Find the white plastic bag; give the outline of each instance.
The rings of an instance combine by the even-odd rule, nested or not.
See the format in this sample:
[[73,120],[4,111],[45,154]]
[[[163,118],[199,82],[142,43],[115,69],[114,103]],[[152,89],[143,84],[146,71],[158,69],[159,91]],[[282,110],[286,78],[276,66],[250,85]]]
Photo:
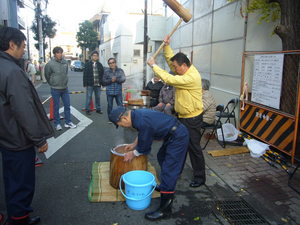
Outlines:
[[269,148],[269,145],[254,139],[249,139],[251,140],[245,139],[245,141],[249,150],[250,150],[250,155],[255,158],[257,158],[264,154]]
[[[224,140],[230,142],[231,142],[235,141],[238,137],[239,131],[230,123],[226,123],[222,125],[222,127],[224,135]],[[223,141],[222,132],[220,128],[218,130],[217,128],[217,133],[218,139],[219,141]]]

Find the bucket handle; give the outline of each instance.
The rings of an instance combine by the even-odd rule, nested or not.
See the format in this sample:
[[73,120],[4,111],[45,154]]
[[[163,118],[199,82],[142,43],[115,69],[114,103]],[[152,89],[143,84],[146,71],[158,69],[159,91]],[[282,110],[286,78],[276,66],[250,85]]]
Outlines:
[[147,198],[152,194],[155,189],[156,185],[156,183],[154,180],[153,184],[153,188],[149,194],[143,198],[141,199],[137,199],[127,196],[122,190],[121,186],[121,182],[123,179],[123,175],[122,175],[119,182],[119,189],[123,196],[127,199],[135,201],[138,200],[143,200]]

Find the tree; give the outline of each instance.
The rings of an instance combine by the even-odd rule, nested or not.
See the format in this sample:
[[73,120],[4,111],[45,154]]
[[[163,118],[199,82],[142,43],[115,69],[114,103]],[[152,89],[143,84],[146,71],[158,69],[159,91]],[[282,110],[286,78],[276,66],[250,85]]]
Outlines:
[[[45,49],[49,48],[48,47],[47,43],[45,43],[45,39],[48,37],[49,38],[53,38],[56,34],[56,30],[57,32],[56,28],[55,30],[56,22],[51,19],[48,15],[46,15],[42,17],[42,29],[44,53],[44,60],[45,58]],[[39,39],[39,35],[37,21],[37,13],[36,16],[36,20],[33,21],[31,28],[34,34],[34,40],[38,41]],[[35,45],[36,49],[40,50],[39,49],[39,45],[37,42]]]
[[[258,12],[261,16],[258,22],[266,21],[267,22],[276,22],[277,24],[274,28],[274,33],[279,36],[282,42],[282,50],[300,50],[300,0],[246,0],[248,4],[247,5],[247,11],[250,13]],[[296,104],[296,100],[295,95],[297,88],[297,84],[299,64],[300,58],[298,53],[294,55],[285,55],[284,64],[283,78],[282,82],[281,103],[280,107],[282,111],[295,115]],[[231,2],[239,0],[227,0]]]
[[97,32],[93,30],[93,24],[87,20],[79,24],[79,32],[77,32],[76,36],[79,48],[80,46],[84,54],[84,59],[86,59],[86,50],[88,49],[91,51],[95,50],[98,44]]
[[[250,13],[258,12],[261,16],[258,22],[266,21],[267,22],[278,22],[274,29],[274,33],[281,37],[283,50],[299,50],[300,48],[300,0],[246,0],[250,2],[247,6],[247,11]],[[228,0],[231,1],[238,1],[236,0]]]

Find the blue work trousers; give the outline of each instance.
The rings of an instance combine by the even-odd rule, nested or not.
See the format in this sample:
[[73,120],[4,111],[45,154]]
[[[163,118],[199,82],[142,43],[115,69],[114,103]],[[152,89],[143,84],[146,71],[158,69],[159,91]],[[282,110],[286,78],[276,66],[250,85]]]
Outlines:
[[101,92],[101,87],[99,86],[87,86],[86,89],[86,104],[85,108],[87,112],[88,111],[90,110],[90,105],[92,98],[93,93],[94,91],[95,98],[96,110],[102,111],[101,110],[100,98]]
[[11,151],[6,149],[0,148],[0,152],[2,152],[2,159],[3,173],[5,192],[5,197],[8,216],[9,218],[16,219],[27,216],[32,210],[31,205],[35,189],[35,155],[36,155],[34,147],[30,147],[21,151]]
[[161,193],[168,192],[174,192],[176,186],[177,180],[181,173],[185,162],[185,158],[187,151],[189,140],[189,136],[187,128],[181,124],[177,128],[172,135],[171,134],[167,141],[166,139],[158,152],[157,157],[158,161],[161,168],[161,182],[160,186]]
[[55,126],[59,124],[60,124],[60,117],[59,112],[60,102],[60,98],[62,98],[64,109],[65,123],[68,124],[71,122],[70,102],[70,98],[68,88],[64,89],[55,89],[51,88],[51,94],[53,99],[54,105],[54,124]]
[[123,106],[123,103],[122,94],[114,95],[108,95],[107,93],[107,114],[109,115],[112,110],[113,106],[113,99],[115,99],[117,106]]

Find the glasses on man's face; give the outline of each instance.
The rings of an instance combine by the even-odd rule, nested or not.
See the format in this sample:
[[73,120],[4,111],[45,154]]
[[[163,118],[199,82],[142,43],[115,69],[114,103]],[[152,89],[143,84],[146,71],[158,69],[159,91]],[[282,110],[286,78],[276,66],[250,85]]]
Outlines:
[[117,123],[118,122],[120,121],[122,116],[124,115],[126,111],[123,112],[119,115]]
[[110,62],[107,64],[112,65],[110,64],[115,64],[115,62]]

